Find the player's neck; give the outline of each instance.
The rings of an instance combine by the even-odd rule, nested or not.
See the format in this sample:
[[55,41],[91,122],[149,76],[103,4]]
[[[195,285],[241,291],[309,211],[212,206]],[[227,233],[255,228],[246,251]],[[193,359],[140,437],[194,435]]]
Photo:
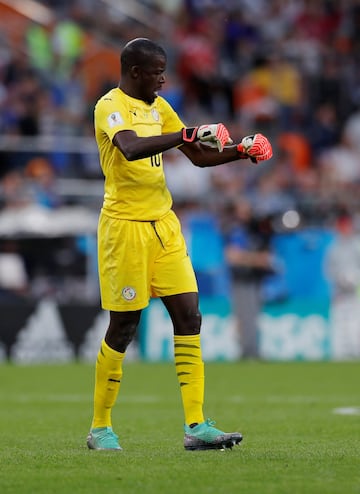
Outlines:
[[118,86],[120,90],[128,96],[133,97],[131,98],[137,99],[143,101],[143,100],[137,92],[133,87],[129,87],[126,83],[120,82]]

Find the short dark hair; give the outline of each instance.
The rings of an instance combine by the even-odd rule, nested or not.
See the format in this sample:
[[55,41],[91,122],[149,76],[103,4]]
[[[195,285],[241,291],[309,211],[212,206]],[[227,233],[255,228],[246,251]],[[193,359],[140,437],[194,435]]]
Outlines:
[[166,52],[160,45],[153,41],[147,38],[135,38],[127,43],[123,49],[120,57],[122,73],[127,73],[132,66],[137,65],[143,67],[149,64],[151,57],[158,56],[164,57],[166,60]]

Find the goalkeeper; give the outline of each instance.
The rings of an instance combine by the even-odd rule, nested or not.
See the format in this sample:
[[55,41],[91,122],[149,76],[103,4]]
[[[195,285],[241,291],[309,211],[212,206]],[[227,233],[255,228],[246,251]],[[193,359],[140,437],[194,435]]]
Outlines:
[[226,127],[220,123],[187,128],[168,103],[157,94],[165,82],[166,54],[159,45],[146,38],[137,38],[126,44],[121,55],[121,79],[118,87],[112,89],[97,101],[94,114],[95,130],[101,166],[105,179],[105,193],[98,226],[98,264],[102,307],[110,312],[110,320],[96,361],[93,418],[87,441],[88,448],[98,450],[121,450],[118,437],[112,429],[111,412],[116,400],[121,383],[126,350],[135,335],[142,309],[148,306],[150,297],[160,297],[172,319],[174,338],[174,356],[185,419],[184,447],[188,450],[230,448],[242,440],[241,433],[226,433],[214,427],[214,422],[203,417],[204,388],[204,366],[201,353],[200,336],[201,316],[198,303],[198,289],[192,265],[187,252],[179,221],[172,209],[172,200],[165,181],[162,154],[167,149],[176,147],[190,159],[194,165],[202,167],[214,166],[250,157],[253,161],[271,158],[271,146],[265,137],[259,134],[245,138],[241,144],[233,145]]

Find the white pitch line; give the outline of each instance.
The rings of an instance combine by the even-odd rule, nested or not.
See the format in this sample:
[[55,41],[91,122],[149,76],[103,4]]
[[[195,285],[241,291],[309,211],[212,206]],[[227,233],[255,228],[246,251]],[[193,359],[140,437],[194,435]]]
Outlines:
[[[26,394],[20,393],[17,395],[10,395],[0,394],[0,402],[13,403],[36,403],[40,402],[45,403],[91,403],[93,399],[92,395],[86,394]],[[262,399],[243,396],[229,396],[225,401],[236,404],[251,403],[293,404],[326,403],[334,403],[334,401],[343,402],[345,398],[332,396],[319,398],[312,396],[305,396],[301,395],[288,397],[275,395],[265,396]],[[123,394],[121,398],[122,403],[137,404],[154,404],[164,402],[159,396],[153,395],[141,395],[127,396]],[[345,406],[332,409],[332,413],[342,415],[360,415],[360,407],[354,406]],[[348,397],[347,400],[352,401],[353,397]]]
[[291,404],[312,403],[332,403],[335,401],[343,402],[345,400],[352,401],[354,397],[334,396],[323,397],[307,396],[300,396],[302,395],[286,397],[286,396],[269,395],[262,398],[255,398],[244,396],[232,396],[227,399],[233,403],[265,403],[280,403],[278,404],[287,403]]
[[332,409],[334,414],[343,415],[360,415],[360,407],[341,407],[339,408]]

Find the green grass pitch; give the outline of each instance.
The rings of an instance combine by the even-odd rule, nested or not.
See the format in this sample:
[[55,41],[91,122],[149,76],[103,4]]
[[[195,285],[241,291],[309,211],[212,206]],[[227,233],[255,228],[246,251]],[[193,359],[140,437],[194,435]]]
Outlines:
[[[92,412],[93,365],[78,363],[64,365],[30,366],[0,365],[0,494],[101,494],[111,493],[134,494],[205,494],[209,493],[300,494],[360,494],[360,362],[287,362],[245,362],[233,363],[206,363],[206,416],[216,420],[218,427],[224,430],[238,430],[244,434],[243,442],[232,450],[187,452],[183,448],[183,415],[173,363],[151,363],[129,362],[125,364],[121,394],[113,413],[113,424],[123,448],[122,452],[89,451],[85,444]],[[334,413],[340,407],[345,413]]]

